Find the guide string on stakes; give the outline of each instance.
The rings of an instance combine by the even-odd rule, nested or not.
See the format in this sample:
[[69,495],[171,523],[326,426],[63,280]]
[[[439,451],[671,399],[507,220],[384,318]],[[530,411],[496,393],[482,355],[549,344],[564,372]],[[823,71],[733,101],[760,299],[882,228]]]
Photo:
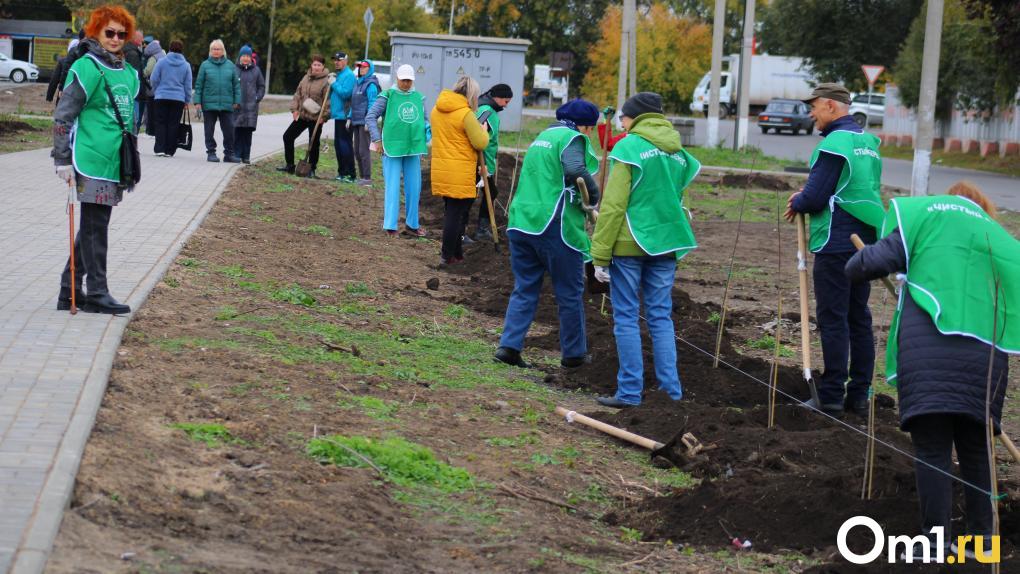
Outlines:
[[782,241],[781,231],[782,227],[781,221],[782,213],[782,199],[778,189],[776,193],[777,237],[777,273],[776,277],[777,313],[775,332],[774,351],[768,399],[768,428],[773,429],[775,421],[776,389],[778,385],[779,359],[781,346],[782,322]]
[[[713,363],[713,368],[718,368],[721,345],[727,312],[728,298],[732,278],[735,255],[738,247],[745,207],[749,190],[750,181],[748,181],[741,201],[736,232],[730,258],[722,303],[719,323],[717,331],[715,351],[715,355]],[[754,172],[754,166],[757,158],[757,154],[752,157],[752,165],[749,178],[753,178]]]
[[[1006,494],[995,494],[941,469],[908,453],[888,442],[881,440],[876,437],[875,442],[915,462],[923,465],[945,476],[992,498],[998,500],[1005,498]],[[776,392],[793,401],[799,406],[808,410],[813,411],[850,430],[867,438],[869,437],[868,433],[822,411],[813,407],[784,391],[777,389]],[[768,383],[730,363],[720,359],[720,364],[724,365],[752,380],[767,387]],[[676,340],[709,357],[714,358],[714,354],[701,348],[680,336],[675,334]],[[639,314],[640,319],[647,322],[647,318]]]

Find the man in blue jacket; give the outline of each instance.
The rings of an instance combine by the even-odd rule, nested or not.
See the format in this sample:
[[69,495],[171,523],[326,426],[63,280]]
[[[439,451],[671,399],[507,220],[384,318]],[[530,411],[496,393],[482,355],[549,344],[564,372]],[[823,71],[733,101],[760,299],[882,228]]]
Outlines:
[[348,57],[346,53],[337,51],[334,55],[335,79],[331,86],[331,117],[334,121],[335,131],[335,149],[338,165],[338,172],[337,181],[351,183],[355,182],[355,168],[352,138],[351,113],[351,100],[356,81],[354,74],[348,67]]
[[871,313],[868,304],[870,286],[867,281],[849,281],[844,274],[844,267],[856,250],[849,237],[856,233],[866,244],[874,243],[885,214],[880,195],[881,163],[878,137],[864,132],[849,115],[850,94],[841,84],[821,83],[806,102],[812,107],[811,114],[823,138],[813,153],[809,177],[803,189],[789,197],[786,218],[792,221],[797,214],[810,214],[810,250],[815,254],[813,272],[817,322],[821,337],[824,367],[818,386],[819,403],[810,405],[831,415],[841,415],[846,407],[863,416],[867,411],[869,390],[874,369],[875,355]]

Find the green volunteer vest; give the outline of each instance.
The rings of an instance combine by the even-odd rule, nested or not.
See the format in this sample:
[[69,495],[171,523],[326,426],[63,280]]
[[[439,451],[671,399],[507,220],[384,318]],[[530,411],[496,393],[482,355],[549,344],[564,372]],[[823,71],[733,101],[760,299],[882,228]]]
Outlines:
[[[967,336],[995,346],[1006,353],[1020,353],[1020,243],[972,201],[962,197],[945,195],[893,199],[882,228],[883,237],[899,229],[907,257],[906,289],[901,289],[899,302],[890,328],[886,354],[887,380],[894,384],[897,375],[898,332],[905,291],[929,315],[941,334]],[[996,276],[999,280],[997,313],[993,287]]]
[[[490,175],[494,174],[496,170],[496,160],[498,152],[499,142],[499,138],[500,118],[497,112],[489,105],[483,105],[478,108],[477,118],[481,121],[488,121],[490,128],[490,137],[488,146],[484,149],[484,154],[487,170]],[[485,120],[481,119],[483,115],[486,116]]]
[[683,205],[683,192],[701,169],[700,162],[683,149],[671,154],[661,150],[639,135],[628,135],[615,145],[609,157],[612,162],[624,163],[631,166],[631,192],[626,215],[629,229],[641,249],[650,255],[656,256],[674,252],[679,260],[697,246],[688,216]]
[[586,150],[586,162],[589,173],[597,173],[598,161],[586,136],[570,128],[556,126],[541,132],[528,149],[522,168],[520,180],[509,210],[508,221],[508,230],[514,230],[533,235],[543,234],[556,215],[556,206],[564,196],[561,221],[561,238],[566,245],[583,254],[585,261],[590,261],[590,239],[585,230],[585,215],[581,207],[581,198],[574,186],[566,186],[561,160],[563,154],[570,142],[579,137],[583,138]]
[[427,153],[424,106],[424,96],[419,92],[413,90],[407,94],[394,87],[384,92],[387,102],[383,125],[383,146],[385,154],[390,157],[395,157],[417,155],[423,155]]
[[832,213],[837,204],[856,218],[878,230],[886,216],[880,195],[881,161],[879,150],[880,140],[871,134],[838,130],[830,133],[816,146],[809,165],[813,166],[823,151],[843,157],[846,161],[828,208],[810,215],[810,251],[817,252],[827,244],[830,238]]
[[139,90],[139,82],[136,70],[128,66],[124,69],[110,68],[88,53],[74,62],[67,77],[65,89],[77,80],[86,94],[86,103],[75,122],[71,139],[73,164],[77,171],[90,178],[116,182],[120,182],[120,150],[122,133],[104,85],[104,79],[110,88],[125,126],[133,126],[134,100]]

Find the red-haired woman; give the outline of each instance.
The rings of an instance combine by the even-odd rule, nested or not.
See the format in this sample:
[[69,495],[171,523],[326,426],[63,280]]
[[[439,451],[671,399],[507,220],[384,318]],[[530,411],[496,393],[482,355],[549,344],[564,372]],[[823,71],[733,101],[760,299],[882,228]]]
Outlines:
[[[131,191],[133,187],[120,184],[121,125],[134,126],[134,101],[139,89],[138,73],[129,66],[125,68],[122,56],[123,47],[134,31],[135,19],[123,7],[106,5],[93,10],[85,30],[86,37],[82,43],[88,51],[70,67],[59,103],[54,113],[54,147],[52,153],[58,177],[76,189],[81,208],[80,224],[75,242],[77,300],[84,311],[111,314],[127,314],[131,308],[110,296],[107,283],[107,257],[108,229],[112,208],[121,201],[124,191]],[[71,292],[70,260],[62,274],[57,310],[70,309]],[[87,277],[87,297],[82,296],[82,276]]]

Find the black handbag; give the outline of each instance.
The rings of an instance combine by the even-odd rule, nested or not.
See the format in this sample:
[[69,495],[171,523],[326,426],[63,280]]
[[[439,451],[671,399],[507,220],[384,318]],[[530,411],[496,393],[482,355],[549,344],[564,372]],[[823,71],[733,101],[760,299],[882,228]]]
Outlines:
[[125,124],[121,115],[115,99],[106,79],[105,74],[96,62],[92,61],[101,75],[106,93],[121,131],[122,139],[120,149],[120,186],[131,187],[137,184],[141,178],[141,162],[137,142],[137,136]]
[[177,133],[177,140],[176,147],[184,150],[191,151],[193,142],[193,134],[189,110],[186,102],[185,104]]

